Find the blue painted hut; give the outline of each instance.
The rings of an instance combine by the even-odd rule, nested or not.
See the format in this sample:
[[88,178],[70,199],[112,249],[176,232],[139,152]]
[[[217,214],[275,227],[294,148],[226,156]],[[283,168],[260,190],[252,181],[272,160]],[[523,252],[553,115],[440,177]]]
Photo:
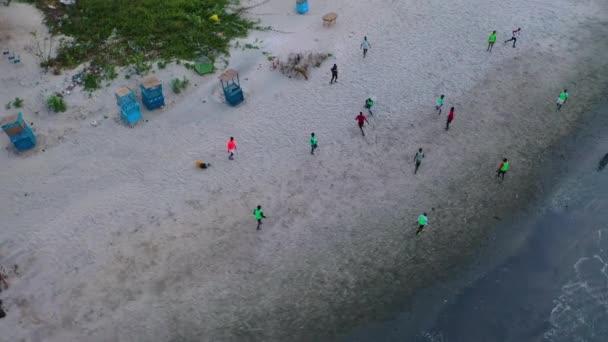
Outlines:
[[121,87],[115,94],[117,104],[120,108],[120,115],[122,120],[126,123],[131,126],[138,122],[142,117],[139,106],[137,100],[133,91],[126,87]]
[[296,0],[296,9],[299,14],[304,14],[308,12],[309,8],[308,4],[308,0]]
[[240,82],[237,70],[229,69],[222,73],[219,77],[225,96],[226,102],[233,106],[237,105],[243,101],[244,97],[243,92],[240,86]]
[[144,105],[148,110],[152,110],[161,107],[165,105],[161,82],[155,77],[149,77],[143,81],[140,85],[141,92],[142,96],[142,101]]
[[36,145],[36,138],[33,132],[24,120],[21,111],[19,113],[5,118],[0,121],[0,125],[5,133],[9,136],[10,140],[18,151],[22,151],[30,149]]

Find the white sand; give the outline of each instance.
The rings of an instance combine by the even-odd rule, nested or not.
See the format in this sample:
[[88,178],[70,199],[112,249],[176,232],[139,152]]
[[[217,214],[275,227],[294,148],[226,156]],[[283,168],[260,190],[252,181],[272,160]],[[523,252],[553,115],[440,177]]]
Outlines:
[[[527,195],[539,152],[567,133],[586,103],[607,87],[599,72],[606,71],[606,26],[597,23],[607,16],[599,1],[416,1],[312,1],[309,15],[295,15],[294,2],[273,0],[249,11],[280,32],[254,32],[246,41],[262,40],[259,51],[233,49],[230,66],[239,70],[246,101],[235,109],[224,104],[216,76],[199,77],[176,65],[155,73],[164,82],[167,105],[164,111],[143,112],[145,121],[130,129],[118,123],[113,91],[124,84],[136,89],[139,80],[119,78],[90,98],[80,90],[66,97],[69,111],[55,115],[44,108],[45,97],[64,87],[74,71],[59,76],[43,75],[25,50],[31,30],[43,31],[39,14],[24,4],[0,7],[0,46],[20,51],[23,66],[0,60],[0,106],[18,96],[25,99],[24,115],[41,140],[37,150],[17,155],[5,135],[0,141],[4,148],[0,156],[0,265],[19,265],[19,275],[10,274],[11,288],[0,295],[10,313],[0,321],[0,341],[136,341],[319,340],[346,330],[353,324],[375,319],[400,296],[438,276],[487,233],[475,226],[520,204],[512,200]],[[330,52],[335,56],[313,71],[308,81],[289,79],[271,70],[261,50],[281,57],[303,50]],[[358,131],[354,118],[370,94],[379,100],[365,138]],[[513,162],[504,187],[494,181],[493,170],[504,155]],[[186,74],[193,85],[179,97],[171,93],[169,80]],[[572,98],[559,115],[553,111],[555,98],[566,85]],[[414,236],[416,216],[429,211],[429,228],[419,239]],[[257,232],[251,210],[260,203],[268,218]],[[427,153],[419,173],[414,177],[412,157],[419,146]],[[225,149],[229,135],[236,138],[239,151],[234,161],[228,161]],[[518,25],[523,31],[516,49],[502,43]],[[443,130],[448,107],[456,105],[456,118],[449,132]],[[314,157],[309,154],[308,137],[314,130],[321,146]],[[437,95],[446,94],[446,108],[440,117],[433,111]],[[336,10],[337,25],[323,28],[321,15]],[[487,38],[495,28],[499,38],[492,54],[485,52]],[[365,34],[373,46],[364,60],[358,45]],[[329,86],[329,67],[339,64],[339,83]],[[214,164],[205,172],[193,168],[197,158]]]

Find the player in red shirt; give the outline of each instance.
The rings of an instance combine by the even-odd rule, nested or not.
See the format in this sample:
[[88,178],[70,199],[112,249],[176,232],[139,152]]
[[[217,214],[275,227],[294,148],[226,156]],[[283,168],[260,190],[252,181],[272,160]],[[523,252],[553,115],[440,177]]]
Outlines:
[[455,111],[454,107],[451,107],[450,111],[447,118],[446,127],[446,132],[449,128],[449,126],[452,121],[453,121],[454,117],[454,111]]
[[236,150],[236,142],[235,142],[233,137],[230,137],[230,139],[227,144],[227,148],[229,155],[229,160],[233,160]]
[[369,125],[369,121],[367,121],[366,115],[365,117],[361,111],[360,114],[354,119],[358,121],[358,125],[361,131],[363,136],[365,136],[363,129],[364,125],[364,124],[366,121]]

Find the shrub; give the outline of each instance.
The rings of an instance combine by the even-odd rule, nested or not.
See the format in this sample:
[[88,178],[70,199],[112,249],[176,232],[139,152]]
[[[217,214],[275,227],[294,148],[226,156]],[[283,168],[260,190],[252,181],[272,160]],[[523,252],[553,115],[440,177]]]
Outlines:
[[24,100],[18,97],[16,97],[13,102],[13,105],[17,108],[21,108],[23,104]]
[[98,88],[98,78],[95,74],[87,73],[84,79],[84,89],[88,91],[92,91]]
[[179,94],[180,93],[187,88],[189,84],[189,80],[187,78],[183,77],[181,80],[178,78],[173,79],[171,83],[172,89],[175,94]]
[[113,80],[118,76],[114,66],[113,65],[109,65],[105,67],[104,68],[104,78],[109,80]]
[[50,96],[47,100],[47,105],[49,109],[50,110],[54,112],[65,112],[66,110],[66,105],[63,99],[64,98],[58,97],[60,96],[52,95],[54,96]]

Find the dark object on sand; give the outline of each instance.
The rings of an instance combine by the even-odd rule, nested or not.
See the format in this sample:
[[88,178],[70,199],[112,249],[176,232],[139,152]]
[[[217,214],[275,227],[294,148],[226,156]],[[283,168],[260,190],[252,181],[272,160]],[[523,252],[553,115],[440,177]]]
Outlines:
[[602,159],[600,161],[598,167],[598,171],[600,171],[604,169],[608,163],[608,153],[606,153]]
[[6,312],[3,306],[2,300],[0,300],[0,319],[6,317]]
[[212,165],[209,163],[205,163],[199,160],[195,161],[196,168],[206,169]]

